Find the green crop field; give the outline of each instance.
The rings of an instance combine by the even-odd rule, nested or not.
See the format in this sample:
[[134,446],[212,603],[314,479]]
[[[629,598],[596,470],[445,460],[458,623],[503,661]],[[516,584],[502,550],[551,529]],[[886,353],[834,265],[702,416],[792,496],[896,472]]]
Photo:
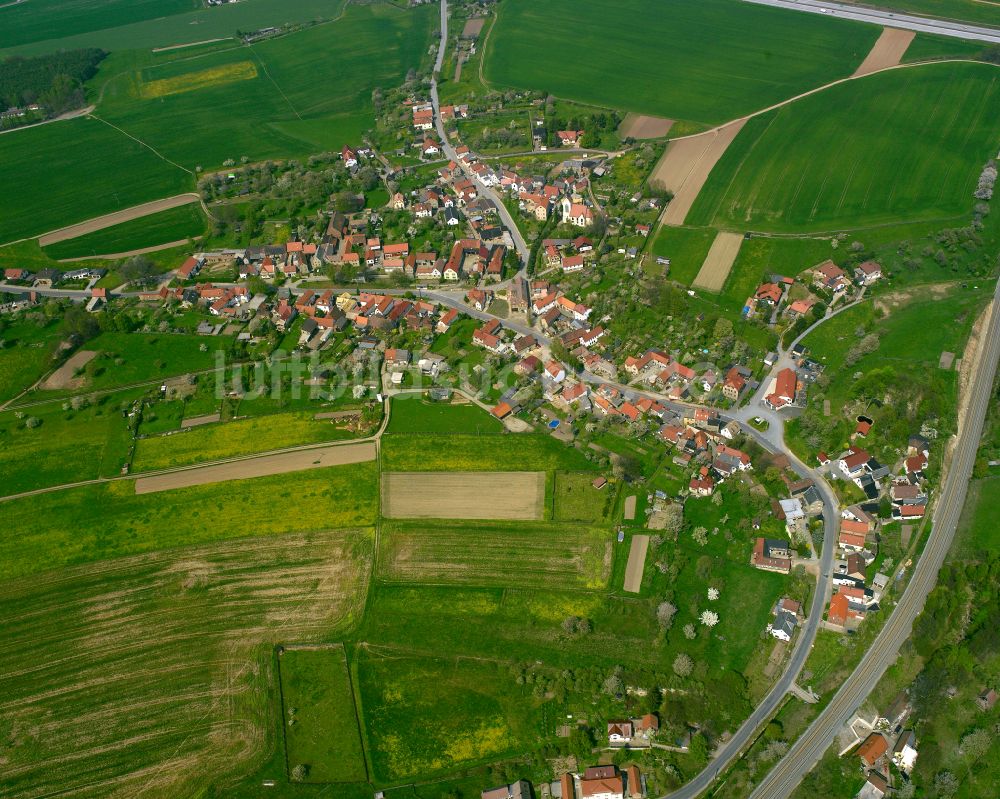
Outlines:
[[382,441],[382,466],[384,471],[549,471],[557,469],[576,470],[593,470],[597,467],[585,459],[582,453],[544,434],[492,434],[486,433],[479,435],[430,433],[426,434],[402,434],[386,435]]
[[14,54],[27,55],[87,47],[98,47],[108,50],[163,47],[233,37],[240,31],[251,31],[269,26],[334,19],[342,12],[346,0],[243,0],[239,3],[209,8],[198,0],[42,0],[31,0],[25,4],[5,3],[0,10],[0,51],[7,50],[2,55]]
[[[703,0],[695,4],[678,0],[591,0],[585,4],[564,0],[537,3],[529,0],[509,0],[500,7],[499,19],[490,35],[484,73],[491,83],[546,91],[557,96],[594,104],[690,121],[720,123],[767,106],[824,83],[851,74],[870,49],[880,32],[877,27],[728,0]],[[567,35],[552,35],[565,29]]]
[[284,649],[278,657],[285,725],[285,751],[290,770],[302,764],[308,767],[306,781],[321,783],[363,782],[367,777],[366,766],[350,672],[342,646],[320,649]]
[[123,408],[130,409],[136,393],[131,394],[105,395],[92,404],[78,410],[66,409],[59,402],[29,408],[19,420],[15,411],[0,412],[0,473],[3,477],[0,493],[8,495],[44,487],[100,477],[112,477],[118,475],[127,458],[131,437]]
[[[373,533],[367,530],[242,539],[146,554],[4,582],[0,587],[0,627],[5,643],[0,656],[5,688],[0,703],[4,720],[4,796],[68,792],[83,796],[196,796],[218,786],[218,795],[243,795],[226,787],[257,768],[274,743],[271,724],[279,711],[269,703],[268,686],[276,682],[271,652],[276,643],[330,640],[355,624],[363,608],[371,562]],[[244,517],[247,508],[233,507],[232,517]],[[242,533],[230,525],[229,535]]]
[[5,165],[9,180],[22,188],[17,193],[9,192],[0,199],[0,243],[36,235],[77,222],[152,200],[194,190],[194,180],[192,175],[160,158],[149,149],[100,121],[88,118],[76,119],[7,133],[0,136],[0,162]]
[[[4,503],[3,551],[0,557],[0,578],[4,579],[51,569],[168,548],[228,539],[249,534],[262,537],[317,530],[364,526],[375,522],[378,504],[377,469],[373,462],[280,475],[136,496],[131,480],[66,490]],[[286,512],[275,512],[276,505],[287,506]]]
[[973,23],[1000,28],[1000,10],[995,3],[984,0],[874,0],[874,2],[866,2],[865,5],[909,13]]
[[416,582],[533,587],[539,585],[558,584],[563,587],[598,589],[606,587],[611,567],[611,532],[575,525],[494,523],[486,522],[395,521],[383,524],[379,541],[378,564],[379,578],[391,582]]
[[462,404],[434,403],[422,401],[416,395],[410,396],[403,395],[392,399],[390,418],[386,433],[497,433],[502,430],[502,423],[472,403]]
[[539,736],[540,718],[525,686],[518,686],[501,664],[478,663],[471,659],[444,659],[401,656],[361,650],[356,664],[374,779],[380,782],[396,782],[415,777],[427,778],[478,762],[493,761],[528,747]]
[[671,227],[663,225],[652,244],[652,251],[655,256],[670,258],[669,274],[671,278],[686,285],[690,285],[698,273],[706,257],[717,232],[714,228]]
[[139,439],[132,465],[133,471],[140,472],[198,463],[303,445],[339,440],[352,437],[349,431],[337,428],[330,420],[314,420],[312,412],[288,412],[193,427],[185,432]]
[[996,155],[1000,139],[1000,69],[988,64],[935,64],[888,72],[840,85],[749,121],[714,169],[687,218],[691,223],[776,231],[831,230],[921,219],[945,219],[969,212],[978,176],[985,161]]
[[194,203],[157,213],[75,238],[47,246],[42,250],[53,259],[64,259],[121,253],[183,240],[197,238],[205,234],[207,221],[199,205]]

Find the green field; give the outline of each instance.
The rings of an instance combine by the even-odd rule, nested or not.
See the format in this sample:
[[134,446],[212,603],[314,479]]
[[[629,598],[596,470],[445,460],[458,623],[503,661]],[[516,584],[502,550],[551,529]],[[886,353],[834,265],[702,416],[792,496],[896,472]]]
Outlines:
[[593,473],[580,473],[556,472],[554,483],[554,511],[553,518],[558,521],[574,521],[597,522],[607,521],[615,495],[615,488],[608,484],[602,489],[595,489],[592,484],[594,479]]
[[690,285],[698,273],[706,257],[717,232],[714,228],[671,227],[663,225],[656,236],[651,248],[654,255],[669,258],[671,262],[669,268],[670,278],[686,285]]
[[[244,796],[228,786],[258,768],[270,749],[281,747],[271,730],[279,709],[270,703],[268,687],[277,683],[271,651],[277,643],[330,640],[355,624],[364,606],[374,538],[370,530],[244,539],[152,553],[5,581],[0,586],[0,630],[7,645],[0,654],[4,683],[3,707],[5,747],[3,794],[10,797],[67,792],[82,796]],[[247,532],[229,525],[229,536]],[[308,491],[292,500],[312,500]],[[92,518],[86,530],[95,530],[99,522]],[[233,509],[233,517],[244,515],[246,508]],[[73,536],[88,534],[77,526]]]
[[384,471],[548,471],[557,469],[576,470],[597,469],[580,452],[544,434],[457,434],[429,433],[386,435],[382,441],[382,467]]
[[[484,74],[490,83],[541,90],[557,96],[603,106],[698,122],[720,123],[756,110],[851,73],[865,56],[880,33],[877,27],[726,0],[704,0],[695,4],[678,0],[592,0],[585,4],[564,0],[536,3],[529,0],[509,0],[502,5],[488,45]],[[554,36],[552,32],[566,29],[571,35]]]
[[875,0],[875,2],[866,2],[865,5],[944,19],[949,19],[980,24],[1000,28],[1000,9],[993,3],[980,0]]
[[285,750],[290,771],[298,765],[309,766],[306,781],[320,783],[365,782],[367,774],[351,679],[343,646],[321,649],[285,649],[278,655],[285,726]]
[[100,121],[88,118],[76,119],[8,133],[0,136],[0,162],[6,165],[8,177],[22,190],[8,193],[0,200],[0,242],[7,242],[42,233],[158,198],[194,190],[194,180],[191,174],[161,159],[149,149]]
[[234,37],[238,31],[252,31],[263,27],[336,18],[345,6],[344,0],[243,0],[239,3],[209,8],[197,0],[33,0],[22,5],[6,4],[0,11],[0,50],[26,55],[88,47],[98,47],[108,50],[161,47],[200,42],[223,37]]
[[383,656],[375,651],[362,650],[356,664],[374,779],[385,784],[415,777],[427,778],[477,762],[493,761],[533,745],[539,734],[540,718],[525,688],[518,687],[502,665],[465,659],[444,659],[400,656],[392,653]]
[[933,64],[909,69],[897,70],[842,84],[749,121],[716,166],[687,218],[691,223],[773,231],[832,230],[923,219],[944,219],[968,213],[981,167],[997,151],[1000,122],[1000,68],[978,64]]
[[[3,551],[0,557],[0,578],[5,579],[67,566],[163,549],[229,539],[249,534],[261,537],[325,529],[365,526],[374,523],[378,507],[377,470],[374,462],[312,470],[292,475],[283,475],[200,486],[159,493],[135,495],[132,481],[125,481],[82,487],[4,503]],[[286,512],[275,513],[276,505],[287,506]]]
[[39,323],[21,318],[0,323],[0,339],[3,343],[0,353],[0,402],[9,400],[36,382],[52,364],[52,358],[59,335],[58,325],[54,321],[43,320]]
[[206,230],[207,221],[199,205],[194,203],[157,213],[75,238],[47,246],[42,250],[53,259],[64,259],[121,253],[202,236]]
[[379,579],[391,582],[423,582],[437,584],[458,584],[530,587],[557,584],[565,588],[601,589],[607,586],[611,562],[610,531],[558,524],[485,522],[395,521],[382,524],[379,542],[378,563]]
[[137,442],[132,471],[140,472],[210,461],[303,445],[339,440],[352,437],[349,431],[339,429],[328,420],[314,420],[312,412],[289,412],[193,427],[186,432],[141,439]]
[[135,393],[101,397],[93,404],[78,410],[63,408],[60,402],[30,408],[20,420],[13,411],[0,412],[0,473],[3,477],[0,493],[9,495],[38,488],[100,477],[112,477],[117,475],[126,461],[131,441],[131,436],[123,408],[131,409]]
[[482,433],[499,433],[502,429],[502,423],[472,403],[463,404],[459,403],[454,404],[425,402],[417,397],[403,395],[392,400],[390,420],[385,433],[466,433],[471,434]]

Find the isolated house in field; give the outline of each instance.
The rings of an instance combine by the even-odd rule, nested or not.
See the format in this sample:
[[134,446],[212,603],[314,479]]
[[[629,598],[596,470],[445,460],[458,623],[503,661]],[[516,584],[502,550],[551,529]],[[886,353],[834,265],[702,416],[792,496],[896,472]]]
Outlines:
[[860,264],[855,271],[855,278],[864,286],[870,285],[882,277],[882,272],[881,265],[877,262],[869,260]]

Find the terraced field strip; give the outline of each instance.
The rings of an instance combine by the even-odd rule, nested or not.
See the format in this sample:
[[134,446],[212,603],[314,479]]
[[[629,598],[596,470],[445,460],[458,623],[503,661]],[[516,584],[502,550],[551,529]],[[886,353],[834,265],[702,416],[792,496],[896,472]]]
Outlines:
[[643,575],[645,561],[649,543],[649,535],[634,535],[631,541],[623,588],[625,592],[639,593]]
[[145,203],[98,217],[41,235],[38,240],[40,246],[45,246],[70,239],[173,208],[200,201],[199,195],[191,193],[178,195]]
[[721,127],[693,136],[671,141],[650,179],[663,185],[674,194],[662,217],[662,224],[676,226],[683,225],[688,212],[692,206],[714,167],[745,124],[746,119],[738,119]]
[[432,522],[411,520],[383,523],[378,544],[378,579],[391,583],[403,582],[537,588],[544,587],[602,589],[607,586],[611,567],[611,541],[607,531],[582,525],[481,523],[450,521]]
[[374,442],[366,441],[356,443],[313,448],[248,458],[232,462],[191,468],[169,473],[137,478],[135,482],[135,494],[144,494],[234,480],[247,479],[312,469],[374,461],[376,457],[376,447]]
[[716,293],[721,291],[737,257],[744,237],[739,233],[728,231],[720,231],[717,235],[701,268],[692,285]]
[[542,518],[545,490],[545,472],[389,472],[382,475],[382,514],[388,518],[493,519],[518,520],[538,520]]
[[859,66],[852,77],[856,77],[869,74],[899,64],[906,51],[916,34],[912,31],[890,28],[884,28],[882,33],[863,62]]

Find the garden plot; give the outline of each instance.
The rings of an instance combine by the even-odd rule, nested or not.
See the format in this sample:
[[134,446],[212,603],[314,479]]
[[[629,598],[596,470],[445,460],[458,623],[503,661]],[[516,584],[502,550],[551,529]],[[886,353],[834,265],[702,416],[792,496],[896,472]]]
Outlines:
[[541,520],[545,493],[545,474],[541,472],[418,472],[398,473],[390,472],[382,475],[382,514],[388,518],[497,519],[520,520]]

